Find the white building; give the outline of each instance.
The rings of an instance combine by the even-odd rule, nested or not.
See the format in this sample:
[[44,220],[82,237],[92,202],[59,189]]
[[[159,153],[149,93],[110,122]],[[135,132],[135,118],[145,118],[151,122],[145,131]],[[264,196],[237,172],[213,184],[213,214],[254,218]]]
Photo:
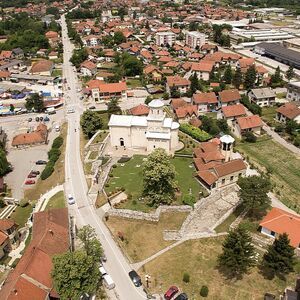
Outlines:
[[186,45],[195,49],[198,45],[199,49],[205,44],[205,34],[201,33],[197,31],[192,31],[190,32],[186,32],[185,39],[186,37],[185,41]]
[[171,46],[174,44],[176,37],[176,36],[173,32],[169,31],[165,31],[167,32],[157,32],[155,36],[156,41],[156,45],[160,46],[163,45],[167,45],[167,44]]
[[173,118],[167,118],[163,109],[164,103],[160,100],[152,100],[149,104],[150,111],[148,116],[112,115],[109,122],[111,145],[115,147],[125,147],[127,148],[144,150],[150,152],[158,148],[165,149],[167,153],[174,153],[178,145],[178,134],[179,124],[171,119]]
[[300,101],[300,81],[296,81],[294,82],[290,82],[288,83],[287,92],[287,99],[290,101]]

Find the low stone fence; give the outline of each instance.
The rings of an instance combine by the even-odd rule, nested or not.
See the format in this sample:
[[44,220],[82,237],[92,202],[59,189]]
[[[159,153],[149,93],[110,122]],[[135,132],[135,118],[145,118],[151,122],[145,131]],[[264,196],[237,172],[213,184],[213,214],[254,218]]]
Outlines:
[[187,205],[183,205],[181,206],[161,206],[156,209],[155,212],[150,213],[146,213],[138,211],[135,211],[127,209],[113,209],[115,208],[110,209],[107,213],[108,215],[113,216],[132,219],[140,220],[144,220],[154,222],[158,222],[160,218],[160,214],[166,212],[190,212],[192,211],[192,207]]

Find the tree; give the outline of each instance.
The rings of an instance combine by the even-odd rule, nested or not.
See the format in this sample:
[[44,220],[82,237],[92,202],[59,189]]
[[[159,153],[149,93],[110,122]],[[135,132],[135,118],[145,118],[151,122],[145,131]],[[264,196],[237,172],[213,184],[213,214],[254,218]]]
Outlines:
[[196,73],[193,73],[195,74],[191,75],[189,79],[191,83],[190,85],[190,89],[192,96],[198,89],[199,91],[200,84],[199,86],[199,81]]
[[290,66],[286,73],[286,76],[289,81],[295,77],[295,75],[294,68],[291,66]]
[[281,70],[279,66],[276,69],[275,73],[272,75],[271,76],[271,84],[273,87],[280,86],[283,81],[282,78],[281,74]]
[[175,88],[177,87],[173,86],[172,86],[170,90],[170,94],[171,98],[179,98],[181,95],[179,90]]
[[245,75],[244,84],[244,88],[247,90],[254,88],[256,82],[257,74],[256,70],[254,65],[251,65],[247,70]]
[[120,106],[118,104],[118,100],[115,98],[114,98],[109,101],[107,105],[107,109],[109,116],[113,114],[121,114],[122,112]]
[[189,31],[197,31],[199,26],[200,25],[196,22],[191,22],[189,25]]
[[143,69],[143,65],[141,61],[139,60],[134,56],[130,55],[128,58],[123,61],[123,65],[125,70],[125,75],[128,76],[134,76],[142,74]]
[[254,254],[255,254],[253,245],[251,244],[252,240],[250,234],[241,225],[234,230],[231,230],[225,240],[223,244],[223,252],[218,258],[219,266],[221,271],[222,271],[230,277],[234,277],[241,278],[243,274],[247,272],[249,268],[254,265]]
[[25,106],[28,111],[32,111],[33,110],[37,112],[42,112],[44,108],[44,104],[43,99],[41,95],[37,93],[34,93],[30,95],[26,100]]
[[175,179],[176,174],[174,165],[171,164],[170,158],[164,150],[159,148],[154,151],[149,155],[147,160],[143,166],[143,195],[151,206],[157,206],[161,204],[170,204],[174,198],[175,190],[177,186]]
[[273,277],[276,275],[283,275],[293,272],[294,268],[295,258],[294,248],[290,245],[290,241],[287,234],[284,233],[279,235],[279,237],[275,240],[273,244],[268,247],[268,251],[264,254],[262,263],[262,267]]
[[287,133],[291,134],[296,130],[300,127],[299,126],[296,121],[292,120],[288,120],[286,123],[286,125],[285,129]]
[[79,299],[81,295],[85,293],[92,294],[96,292],[98,285],[100,277],[100,272],[98,266],[95,262],[93,256],[88,256],[86,252],[82,250],[79,250],[74,252],[69,252],[54,256],[53,259],[53,269],[51,273],[55,289],[58,293],[62,299]]
[[6,154],[4,150],[5,149],[0,148],[0,175],[1,177],[7,174],[7,173],[11,171],[11,167],[8,161],[7,160]]
[[232,80],[232,70],[230,65],[228,65],[225,70],[222,80],[227,84],[231,84]]
[[269,179],[265,177],[261,176],[251,176],[249,177],[240,177],[238,181],[238,185],[240,186],[240,190],[239,195],[242,201],[244,206],[249,210],[249,214],[253,216],[259,217],[259,213],[264,213],[270,204],[270,200],[267,194],[271,189],[271,184]]
[[235,87],[235,88],[239,89],[241,84],[242,84],[243,80],[242,72],[241,72],[240,68],[237,68],[237,69],[234,74],[232,82]]
[[80,64],[85,61],[88,57],[88,53],[86,49],[84,48],[80,48],[82,49],[78,49],[74,50],[74,51],[71,58],[70,57],[70,62],[77,68],[79,68]]
[[118,31],[114,33],[114,38],[113,36],[114,42],[114,43],[118,45],[124,42],[126,42],[126,38],[123,33],[124,32]]
[[92,111],[88,110],[84,112],[81,117],[80,124],[84,134],[88,137],[91,138],[96,132],[102,128],[103,124],[100,114],[95,111]]

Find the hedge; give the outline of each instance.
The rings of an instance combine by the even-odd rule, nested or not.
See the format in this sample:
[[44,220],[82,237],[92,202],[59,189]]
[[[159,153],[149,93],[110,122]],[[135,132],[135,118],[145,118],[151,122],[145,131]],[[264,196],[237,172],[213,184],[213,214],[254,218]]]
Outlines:
[[180,126],[180,130],[185,133],[187,134],[198,141],[203,142],[208,140],[212,138],[212,136],[208,133],[207,132],[200,129],[189,124],[181,124]]
[[59,149],[63,144],[63,137],[59,136],[58,137],[54,139],[52,146],[52,148]]
[[54,171],[53,165],[52,164],[50,165],[47,164],[44,170],[42,171],[41,176],[41,180],[44,180],[48,178]]

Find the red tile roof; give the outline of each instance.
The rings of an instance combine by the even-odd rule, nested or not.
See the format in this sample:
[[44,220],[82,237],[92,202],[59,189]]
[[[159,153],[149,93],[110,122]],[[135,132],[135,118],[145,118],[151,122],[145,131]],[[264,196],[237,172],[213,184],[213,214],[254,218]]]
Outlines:
[[3,243],[7,241],[9,238],[9,236],[3,232],[1,230],[0,233],[0,246],[4,244]]
[[127,90],[127,87],[126,82],[121,82],[117,83],[100,83],[98,87],[100,92],[105,93],[117,93],[122,92]]
[[227,118],[241,116],[246,115],[246,111],[245,107],[241,104],[237,104],[235,105],[231,105],[222,107],[222,109],[223,115]]
[[213,173],[207,170],[205,170],[197,172],[197,175],[205,182],[209,185],[211,185],[217,181],[218,179],[218,177]]
[[257,115],[253,115],[251,116],[241,117],[237,118],[237,121],[239,126],[242,130],[245,129],[249,129],[253,128],[260,127],[263,125],[261,118]]
[[192,96],[193,102],[196,104],[203,104],[207,103],[214,104],[218,103],[218,100],[216,94],[213,92],[210,92],[206,93],[197,93]]
[[36,130],[32,132],[28,133],[20,134],[15,136],[12,141],[12,146],[29,145],[41,143],[45,143],[47,140],[48,133],[47,126],[43,124],[39,124]]
[[276,111],[291,120],[292,120],[298,116],[300,115],[300,110],[297,105],[296,105],[293,103],[287,103],[279,107]]
[[46,60],[41,60],[33,64],[31,69],[30,72],[33,73],[47,72],[51,70],[53,66],[54,65],[52,61]]
[[95,64],[91,61],[85,60],[87,61],[82,62],[80,66],[81,66],[81,68],[83,67],[87,69],[92,70],[97,68],[96,64]]
[[186,118],[184,117],[189,116],[196,115],[197,117],[198,113],[197,106],[195,105],[185,105],[187,106],[180,107],[175,110],[176,116],[179,118]]
[[287,233],[289,237],[290,241],[290,245],[296,248],[300,246],[300,216],[296,214],[293,214],[278,208],[273,208],[264,218],[260,223],[260,226],[264,227],[271,231],[273,231],[278,234]]
[[177,86],[188,86],[190,85],[190,81],[187,79],[177,75],[175,76],[168,76],[167,79],[167,84],[170,86],[168,87]]
[[0,219],[0,231],[6,231],[14,226],[18,225],[15,223],[16,222],[10,219]]
[[222,177],[233,173],[241,171],[246,169],[246,166],[242,159],[236,159],[229,161],[215,167],[214,166],[214,170],[218,177]]
[[196,72],[211,72],[213,68],[214,64],[213,62],[200,62],[198,63],[192,63],[191,70],[191,71]]
[[181,98],[175,98],[171,100],[171,105],[173,109],[176,109],[180,107],[188,105],[188,103],[186,101]]
[[141,104],[139,105],[134,107],[130,109],[130,113],[133,115],[137,116],[148,115],[149,111],[150,110],[148,106]]
[[225,90],[220,92],[219,95],[219,100],[224,103],[231,102],[239,101],[241,98],[241,97],[238,90],[236,89],[233,89],[229,90]]

